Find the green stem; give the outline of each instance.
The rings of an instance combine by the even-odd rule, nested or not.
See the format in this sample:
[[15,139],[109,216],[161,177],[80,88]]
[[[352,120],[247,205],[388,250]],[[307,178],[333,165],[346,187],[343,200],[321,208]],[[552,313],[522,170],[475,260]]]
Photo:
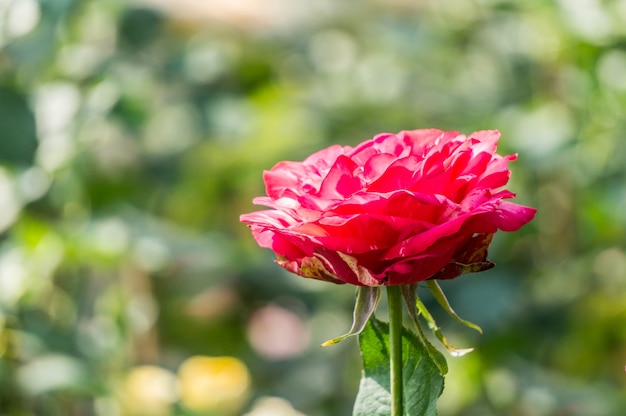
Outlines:
[[402,369],[402,294],[400,286],[387,286],[387,291],[389,315],[390,363],[391,395],[391,416],[403,416],[403,392]]

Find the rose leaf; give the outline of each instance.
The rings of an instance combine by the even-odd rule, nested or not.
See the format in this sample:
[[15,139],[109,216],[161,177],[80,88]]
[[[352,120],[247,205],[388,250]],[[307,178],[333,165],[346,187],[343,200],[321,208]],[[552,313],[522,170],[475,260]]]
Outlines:
[[[352,416],[389,416],[391,412],[389,337],[389,325],[373,317],[359,336],[359,342],[363,364],[363,372]],[[444,378],[439,369],[438,364],[433,361],[423,343],[409,330],[402,328],[402,360],[404,415],[409,416],[421,415],[426,416],[436,416],[436,403],[443,390],[444,384]]]

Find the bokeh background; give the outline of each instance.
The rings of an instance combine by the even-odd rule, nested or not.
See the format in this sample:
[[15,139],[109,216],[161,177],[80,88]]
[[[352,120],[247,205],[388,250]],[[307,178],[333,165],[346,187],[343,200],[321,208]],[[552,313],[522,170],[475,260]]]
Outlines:
[[497,268],[444,283],[450,301],[460,315],[483,326],[483,337],[447,318],[424,290],[420,292],[453,344],[477,347],[469,356],[448,359],[451,369],[440,405],[440,416],[620,416],[626,411],[626,0],[365,0],[361,1],[231,0],[0,0],[0,415],[76,415],[349,416],[360,376],[360,360],[354,339],[323,349],[318,344],[349,329],[355,288],[291,277],[273,263],[272,252],[258,248],[237,216],[254,209],[251,198],[264,192],[261,173],[282,159],[297,160],[332,143],[355,144],[380,132],[429,127],[466,132],[495,128],[502,130],[501,153],[519,153],[510,188],[518,194],[517,201],[540,209],[534,222],[515,234],[498,234],[490,254]]

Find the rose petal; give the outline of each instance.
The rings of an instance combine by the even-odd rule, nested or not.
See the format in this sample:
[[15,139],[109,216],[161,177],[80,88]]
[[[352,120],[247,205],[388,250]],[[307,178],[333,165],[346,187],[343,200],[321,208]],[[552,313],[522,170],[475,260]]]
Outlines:
[[527,207],[506,201],[502,201],[497,209],[492,214],[495,220],[495,224],[500,230],[509,232],[516,231],[524,225],[533,219],[537,211],[535,208]]
[[318,194],[321,199],[344,199],[358,191],[362,188],[361,180],[353,174],[357,166],[352,160],[342,154],[337,159],[325,177],[322,183]]

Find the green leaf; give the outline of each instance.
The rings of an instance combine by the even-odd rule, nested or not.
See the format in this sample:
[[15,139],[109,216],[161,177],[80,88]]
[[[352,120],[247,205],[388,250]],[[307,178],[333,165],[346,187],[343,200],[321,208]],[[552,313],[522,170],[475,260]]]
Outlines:
[[[363,372],[352,416],[389,416],[391,411],[390,374],[389,335],[389,325],[372,317],[359,336],[359,342],[363,363]],[[434,362],[423,343],[411,332],[403,327],[402,336],[402,343],[404,416],[436,416],[436,403],[443,390],[444,384],[444,377],[440,372],[438,364]],[[445,362],[445,358],[438,352],[441,360]]]
[[325,342],[320,345],[324,347],[333,345],[351,336],[360,334],[363,330],[366,324],[374,312],[378,304],[380,297],[380,287],[360,286],[358,288],[353,317],[353,323],[349,332],[343,335]]
[[452,308],[443,291],[435,280],[427,280],[426,282],[433,295],[437,301],[448,314],[454,319],[458,322],[466,326],[475,330],[481,334],[483,333],[482,329],[478,325],[466,320],[460,318]]

